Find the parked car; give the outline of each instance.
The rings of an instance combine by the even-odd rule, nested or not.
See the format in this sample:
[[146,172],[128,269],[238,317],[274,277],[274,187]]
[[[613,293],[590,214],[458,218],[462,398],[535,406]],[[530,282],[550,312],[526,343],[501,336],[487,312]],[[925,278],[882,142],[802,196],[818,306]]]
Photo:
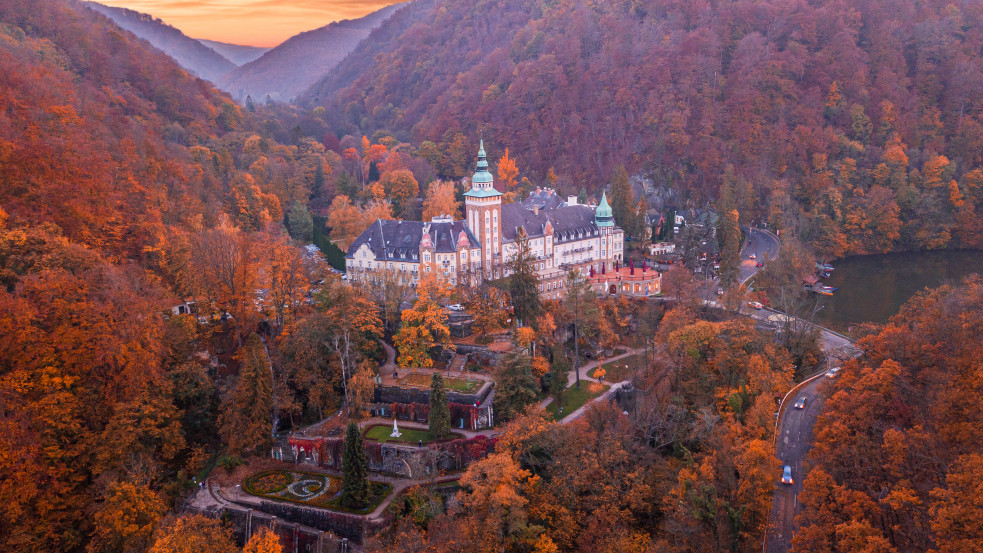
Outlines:
[[722,288],[718,288],[716,293],[720,296],[724,295],[724,289]]
[[453,311],[463,311],[464,309],[462,305],[460,304],[452,304],[448,306],[449,309]]
[[792,475],[792,468],[788,465],[784,465],[781,481],[783,484],[790,485],[794,483]]
[[803,396],[798,399],[795,403],[793,408],[800,409],[804,409],[806,405],[807,400],[807,396]]
[[825,374],[826,377],[831,378],[835,378],[841,370],[841,367],[836,367],[829,369]]

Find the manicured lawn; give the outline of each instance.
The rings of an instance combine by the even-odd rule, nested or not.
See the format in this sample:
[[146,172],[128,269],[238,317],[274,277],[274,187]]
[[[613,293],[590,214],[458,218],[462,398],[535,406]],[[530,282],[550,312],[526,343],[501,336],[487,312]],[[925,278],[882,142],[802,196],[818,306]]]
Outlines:
[[[400,428],[401,437],[395,438],[391,437],[392,427],[387,425],[374,425],[365,431],[364,435],[366,439],[383,443],[387,442],[417,444],[422,440],[425,445],[435,441],[428,430],[412,428]],[[448,435],[446,439],[453,439],[462,438],[463,436],[453,432]]]
[[[606,374],[604,380],[607,382],[618,382],[629,379],[634,373],[638,359],[637,355],[632,355],[612,362],[608,362],[601,365],[604,369]],[[588,372],[588,376],[592,378],[597,378],[596,374],[598,366]]]
[[547,405],[546,409],[553,419],[558,420],[568,415],[582,406],[590,400],[597,397],[602,394],[610,387],[606,384],[592,382],[582,381],[579,390],[575,383],[566,388],[563,398],[563,410],[558,417],[559,406],[555,400]]
[[[444,376],[444,389],[461,392],[470,392],[478,390],[484,382],[479,380],[470,380]],[[422,388],[428,388],[431,386],[432,376],[428,374],[412,373],[400,380],[401,385]]]
[[341,478],[318,473],[298,471],[268,470],[253,475],[243,480],[242,487],[248,494],[267,499],[290,502],[307,506],[362,514],[370,512],[391,493],[392,487],[386,483],[370,481],[370,503],[361,509],[351,509],[340,505]]

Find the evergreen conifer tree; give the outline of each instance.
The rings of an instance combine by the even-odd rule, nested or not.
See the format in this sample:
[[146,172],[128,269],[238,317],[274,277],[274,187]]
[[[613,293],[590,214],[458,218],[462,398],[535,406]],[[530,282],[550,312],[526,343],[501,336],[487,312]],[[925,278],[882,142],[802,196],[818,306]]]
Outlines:
[[238,355],[241,365],[239,378],[231,397],[224,406],[219,420],[220,432],[230,451],[236,454],[249,453],[265,448],[271,442],[271,416],[273,404],[272,389],[272,375],[270,362],[261,339],[256,333],[251,333]]
[[349,422],[347,429],[342,462],[343,480],[340,500],[344,506],[352,508],[359,508],[368,504],[369,496],[368,468],[364,447],[363,438],[356,423]]
[[529,405],[533,403],[538,399],[539,387],[538,379],[532,374],[531,358],[525,350],[520,348],[516,348],[510,353],[501,357],[495,371],[496,391],[494,397],[493,404],[496,417],[505,420],[510,420],[519,414]]
[[510,260],[509,290],[512,297],[513,312],[517,320],[524,324],[530,324],[540,314],[541,306],[538,289],[539,282],[527,236],[521,231],[517,236],[517,252]]
[[630,225],[630,220],[635,203],[634,193],[630,185],[629,176],[624,166],[620,165],[614,169],[611,179],[611,203],[612,211],[616,225],[625,230]]
[[563,398],[568,381],[568,374],[570,370],[570,363],[564,352],[558,348],[554,351],[550,374],[550,392],[557,405],[562,405]]
[[740,282],[740,262],[741,232],[739,224],[739,215],[737,210],[731,209],[723,214],[723,245],[720,260],[720,283],[725,287],[729,287]]
[[448,400],[444,388],[444,383],[442,375],[438,372],[434,372],[432,378],[430,400],[429,425],[430,435],[435,439],[442,439],[449,433],[450,427],[450,416]]

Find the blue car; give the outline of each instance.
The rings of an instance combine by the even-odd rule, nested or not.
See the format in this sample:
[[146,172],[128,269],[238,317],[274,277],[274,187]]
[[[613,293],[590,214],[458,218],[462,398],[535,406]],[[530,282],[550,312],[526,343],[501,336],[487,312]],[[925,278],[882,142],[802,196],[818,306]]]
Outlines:
[[785,465],[783,469],[783,473],[780,481],[784,484],[789,485],[793,484],[792,471],[791,467],[789,465]]

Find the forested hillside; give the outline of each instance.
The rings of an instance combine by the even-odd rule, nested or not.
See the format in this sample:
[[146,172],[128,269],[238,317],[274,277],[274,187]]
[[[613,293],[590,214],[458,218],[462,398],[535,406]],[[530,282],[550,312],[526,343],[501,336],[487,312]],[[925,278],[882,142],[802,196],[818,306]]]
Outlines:
[[271,48],[266,47],[259,47],[238,45],[202,39],[198,39],[199,42],[212,49],[238,66],[250,62],[260,57]]
[[978,405],[983,389],[980,371],[980,334],[983,330],[983,282],[976,278],[960,286],[948,286],[924,293],[909,302],[882,330],[860,342],[867,354],[845,367],[817,423],[814,448],[811,454],[813,468],[799,497],[805,507],[799,519],[803,527],[793,540],[793,551],[869,551],[902,553],[928,551],[948,553],[982,550],[980,481],[983,476],[983,419]]
[[403,5],[396,3],[358,19],[338,21],[317,29],[298,34],[272,49],[257,59],[231,71],[216,83],[242,101],[249,95],[256,101],[262,101],[268,97],[283,102],[289,102],[330,71],[374,29]]
[[128,9],[106,6],[93,2],[86,2],[88,7],[101,13],[112,19],[116,24],[142,38],[158,49],[172,57],[183,67],[202,78],[214,82],[222,75],[232,70],[238,65],[227,59],[215,50],[196,40],[185,35],[179,30],[151,16]]
[[[289,135],[270,114],[241,110],[228,98],[78,1],[0,1],[0,168],[0,503],[0,551],[135,551],[144,549],[158,521],[188,489],[217,446],[220,388],[232,385],[243,345],[260,340],[244,340],[261,318],[271,321],[276,332],[295,318],[310,281],[301,256],[281,228],[285,210],[290,231],[309,238],[311,227],[305,205],[310,196],[332,186],[338,156],[299,136],[287,146],[276,140]],[[204,321],[223,319],[227,323],[199,326],[193,316],[164,317],[180,298],[197,297],[198,316]],[[256,289],[268,290],[272,300],[264,307],[257,302]],[[269,436],[269,422],[259,427],[260,436]]]
[[905,249],[981,246],[981,231],[976,214],[983,206],[983,77],[980,54],[983,38],[983,4],[969,1],[867,0],[695,2],[688,0],[599,2],[524,0],[465,0],[415,3],[382,26],[329,76],[306,93],[307,106],[325,105],[339,136],[386,129],[427,148],[432,163],[447,177],[462,177],[464,169],[453,157],[458,143],[481,132],[496,152],[508,146],[521,167],[540,183],[551,166],[572,189],[601,187],[619,163],[652,173],[657,183],[676,187],[697,204],[720,197],[722,183],[736,198],[744,222],[756,217],[801,234],[824,257]]

